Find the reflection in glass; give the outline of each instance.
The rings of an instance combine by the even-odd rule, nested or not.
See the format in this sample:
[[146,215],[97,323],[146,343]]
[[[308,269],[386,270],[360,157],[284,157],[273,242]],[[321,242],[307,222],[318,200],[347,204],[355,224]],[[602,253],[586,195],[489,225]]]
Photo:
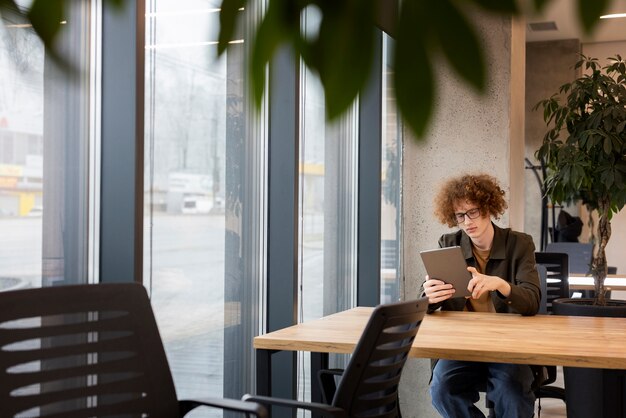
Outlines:
[[[239,34],[225,55],[217,59],[216,43],[219,24],[219,0],[190,0],[182,3],[176,0],[147,1],[146,30],[146,89],[144,281],[151,291],[153,305],[180,399],[209,396],[239,397],[252,390],[252,346],[243,341],[251,341],[258,328],[258,288],[261,282],[262,236],[262,208],[260,194],[263,179],[264,139],[263,112],[257,120],[246,93],[247,86],[244,70],[247,41]],[[251,2],[245,12],[248,22],[254,22],[261,9],[260,3]],[[192,416],[204,416],[218,412],[197,410]]]
[[95,261],[89,259],[90,229],[96,222],[90,217],[89,192],[96,180],[89,170],[95,161],[90,161],[90,153],[95,146],[93,107],[96,84],[94,79],[95,67],[91,62],[95,55],[96,19],[90,2],[72,2],[57,41],[59,52],[78,70],[72,73],[62,70],[55,64],[30,26],[15,20],[11,14],[3,14],[0,29],[0,140],[0,229],[2,236],[0,243],[0,291],[9,289],[79,283],[94,280]]
[[395,98],[392,94],[391,84],[393,79],[393,71],[391,67],[391,60],[393,44],[393,39],[383,33],[383,72],[382,123],[381,176],[381,281],[381,303],[398,301],[401,295],[399,286],[401,274],[401,208],[402,190],[401,186],[402,136],[402,123],[397,111]]
[[[300,99],[301,97],[300,176],[299,281],[299,322],[322,317],[355,306],[356,300],[357,161],[358,122],[356,106],[338,121],[331,123],[326,121],[323,90],[319,78],[301,65]],[[302,355],[299,361],[299,398],[309,400],[309,355]],[[307,9],[305,16],[305,30],[311,31],[319,23],[319,15],[315,9]],[[340,366],[340,359],[330,358],[332,366]]]
[[[3,12],[0,30],[0,232],[0,292],[24,288],[93,282],[96,278],[97,265],[90,234],[95,233],[97,223],[92,214],[95,200],[91,193],[98,178],[93,151],[97,146],[97,117],[94,104],[97,85],[95,59],[97,55],[98,22],[97,9],[88,1],[70,3],[56,43],[58,50],[74,68],[74,72],[65,71],[54,62],[31,27]],[[22,371],[39,372],[60,363],[71,366],[84,363],[85,358],[80,355],[45,361],[24,363],[17,367]],[[67,388],[68,380],[21,387],[16,392],[22,395],[36,395],[47,391]],[[59,405],[48,405],[18,414],[18,416],[36,416],[58,412]],[[19,320],[19,327],[53,323],[59,318],[31,318]],[[20,343],[20,348],[38,349],[47,342],[35,339]],[[80,379],[71,384],[85,384]],[[17,1],[22,6],[29,2]]]

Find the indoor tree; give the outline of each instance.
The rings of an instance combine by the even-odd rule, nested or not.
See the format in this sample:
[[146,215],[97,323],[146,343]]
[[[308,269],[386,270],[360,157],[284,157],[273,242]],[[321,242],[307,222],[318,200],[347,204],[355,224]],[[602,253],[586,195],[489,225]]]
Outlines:
[[[604,283],[607,273],[606,247],[611,235],[611,217],[625,206],[626,200],[626,63],[618,56],[608,58],[609,64],[601,66],[596,58],[582,57],[575,67],[585,69],[585,74],[571,82],[561,86],[558,93],[536,105],[543,108],[545,121],[551,127],[544,136],[543,143],[536,153],[538,160],[546,162],[547,176],[544,181],[547,194],[555,204],[582,201],[591,215],[595,211],[598,217],[597,227],[592,229],[594,249],[590,270],[594,278],[595,296],[594,304],[606,305]],[[561,105],[560,94],[565,100]]]

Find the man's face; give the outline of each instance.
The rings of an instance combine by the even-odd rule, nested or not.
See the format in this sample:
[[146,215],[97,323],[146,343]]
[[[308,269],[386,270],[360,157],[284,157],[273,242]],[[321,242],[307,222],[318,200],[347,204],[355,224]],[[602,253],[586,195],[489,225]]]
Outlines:
[[465,231],[469,237],[473,240],[479,239],[485,235],[491,223],[489,215],[484,213],[480,210],[479,206],[472,202],[466,201],[459,201],[454,206],[454,210],[459,228]]

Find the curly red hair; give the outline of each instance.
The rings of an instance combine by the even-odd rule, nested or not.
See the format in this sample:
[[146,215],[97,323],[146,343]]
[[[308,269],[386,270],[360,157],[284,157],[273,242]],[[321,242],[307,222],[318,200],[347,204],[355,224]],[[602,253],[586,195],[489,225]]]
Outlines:
[[443,224],[453,227],[457,225],[454,208],[460,202],[470,202],[477,205],[480,209],[482,214],[487,213],[497,219],[504,213],[508,206],[504,198],[505,192],[499,185],[495,177],[482,173],[477,174],[467,174],[447,180],[440,189],[434,200],[435,214],[436,218]]

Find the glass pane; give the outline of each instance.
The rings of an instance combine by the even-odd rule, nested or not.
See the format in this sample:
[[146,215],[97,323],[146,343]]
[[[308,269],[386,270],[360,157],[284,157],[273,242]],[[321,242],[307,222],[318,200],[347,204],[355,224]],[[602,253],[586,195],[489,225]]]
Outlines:
[[[303,322],[353,307],[356,301],[357,166],[358,119],[356,105],[339,121],[332,123],[326,121],[323,89],[319,78],[302,65],[300,90],[301,104],[300,171],[300,195],[299,210],[300,214],[299,247],[300,256],[299,289],[299,321]],[[299,398],[309,399],[309,355],[301,355],[299,371]],[[307,9],[305,17],[305,30],[314,31],[319,22],[319,15],[316,9]],[[340,366],[341,360],[331,358],[332,367]]]
[[[0,229],[2,236],[0,243],[0,291],[9,289],[79,283],[93,280],[94,262],[89,259],[89,225],[96,225],[89,212],[90,183],[96,180],[90,174],[90,151],[95,146],[90,123],[95,85],[93,76],[95,67],[90,64],[94,39],[90,2],[71,2],[57,45],[61,52],[78,71],[71,74],[59,69],[51,59],[30,26],[8,14],[3,14],[0,29],[0,152]],[[18,1],[22,5],[30,2]]]
[[402,134],[402,123],[396,109],[396,103],[392,87],[393,73],[391,56],[392,58],[393,39],[383,34],[383,75],[382,120],[381,181],[381,304],[400,300],[400,290],[399,286],[401,274],[401,217],[402,180],[401,175],[402,147],[403,143]]
[[[263,190],[265,139],[262,111],[258,118],[246,93],[245,59],[248,43],[244,32],[233,39],[231,48],[219,59],[216,53],[220,0],[191,0],[184,2],[173,0],[147,1],[146,31],[146,93],[144,278],[150,291],[155,312],[170,364],[179,398],[222,396],[237,398],[252,390],[252,346],[251,342],[258,329],[258,289],[262,282],[261,265],[263,258],[263,210],[261,194]],[[251,2],[243,12],[248,22],[254,22],[262,9],[259,3]],[[221,415],[221,412],[200,408],[190,416]]]

